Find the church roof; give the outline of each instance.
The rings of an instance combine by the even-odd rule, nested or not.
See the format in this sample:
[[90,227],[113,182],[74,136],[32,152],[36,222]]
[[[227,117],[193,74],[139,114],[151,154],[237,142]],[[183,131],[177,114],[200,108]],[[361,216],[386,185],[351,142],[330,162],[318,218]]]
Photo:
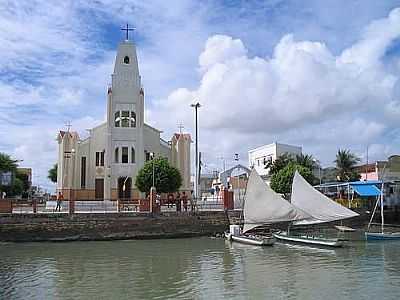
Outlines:
[[60,130],[59,133],[59,137],[64,138],[64,136],[69,135],[71,137],[75,137],[79,139],[79,137],[78,133],[74,131],[70,132],[71,131],[66,131]]
[[149,125],[145,123],[144,122],[144,126],[149,128],[150,129],[151,129],[160,133],[163,131],[157,129],[156,128]]
[[175,139],[178,140],[182,137],[183,138],[191,140],[191,135],[188,133],[175,133],[174,136]]

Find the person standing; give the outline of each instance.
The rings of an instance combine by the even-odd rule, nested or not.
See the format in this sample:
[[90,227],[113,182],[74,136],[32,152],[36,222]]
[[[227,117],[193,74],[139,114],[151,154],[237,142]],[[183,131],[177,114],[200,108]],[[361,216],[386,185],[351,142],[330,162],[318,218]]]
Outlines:
[[183,206],[186,213],[187,211],[187,206],[188,198],[184,190],[183,193],[182,198]]
[[60,192],[59,191],[57,198],[57,203],[55,211],[60,211],[61,213],[61,206],[63,198],[63,194]]
[[177,192],[176,201],[176,206],[177,212],[181,212],[181,201],[180,194],[181,193]]

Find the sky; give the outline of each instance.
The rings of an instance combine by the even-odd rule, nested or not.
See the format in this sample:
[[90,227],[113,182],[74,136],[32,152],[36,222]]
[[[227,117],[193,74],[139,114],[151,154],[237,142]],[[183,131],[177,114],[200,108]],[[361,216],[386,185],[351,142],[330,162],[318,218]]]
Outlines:
[[302,146],[304,153],[311,154],[325,166],[333,165],[337,149],[349,149],[365,161],[367,146],[370,161],[384,159],[393,154],[400,154],[400,1],[340,0],[199,1],[191,0],[171,1],[98,0],[94,1],[2,0],[0,4],[0,130],[0,152],[5,152],[22,161],[19,165],[33,168],[33,183],[54,190],[47,177],[47,171],[57,160],[56,132],[64,129],[67,122],[84,138],[88,129],[105,121],[106,96],[118,44],[124,37],[121,27],[128,23],[135,27],[134,39],[137,46],[140,71],[145,92],[146,123],[163,130],[163,138],[169,140],[181,122],[186,132],[193,133],[194,114],[190,104],[197,100],[203,105],[199,110],[199,149],[202,153],[205,174],[221,168],[224,160],[227,167],[234,165],[234,153],[238,153],[242,164],[248,165],[248,150],[274,141]]

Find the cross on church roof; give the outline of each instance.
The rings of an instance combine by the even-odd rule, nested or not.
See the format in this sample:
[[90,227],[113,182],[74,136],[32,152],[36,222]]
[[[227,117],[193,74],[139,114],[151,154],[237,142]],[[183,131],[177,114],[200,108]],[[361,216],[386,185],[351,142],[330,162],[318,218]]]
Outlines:
[[126,25],[126,28],[121,28],[122,31],[126,31],[126,40],[129,40],[129,31],[134,31],[136,28],[135,27],[129,28],[128,22]]
[[178,124],[179,132],[182,133],[182,130],[184,127],[182,123],[180,123]]
[[65,125],[67,128],[67,132],[69,132],[71,127],[72,127],[71,122],[69,121],[67,121]]

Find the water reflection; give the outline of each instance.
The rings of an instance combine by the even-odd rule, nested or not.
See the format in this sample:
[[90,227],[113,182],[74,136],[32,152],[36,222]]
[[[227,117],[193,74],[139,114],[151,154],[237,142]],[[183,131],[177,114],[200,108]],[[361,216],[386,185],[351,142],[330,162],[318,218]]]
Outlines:
[[324,249],[302,246],[278,244],[272,247],[259,247],[227,242],[221,239],[200,238],[194,239],[135,241],[56,243],[0,244],[0,299],[71,299],[75,298],[128,299],[241,299],[245,298],[258,299],[272,298],[285,299],[358,299],[383,297],[397,299],[400,281],[400,259],[397,253],[400,243],[374,243],[354,242],[351,246],[340,249]]

